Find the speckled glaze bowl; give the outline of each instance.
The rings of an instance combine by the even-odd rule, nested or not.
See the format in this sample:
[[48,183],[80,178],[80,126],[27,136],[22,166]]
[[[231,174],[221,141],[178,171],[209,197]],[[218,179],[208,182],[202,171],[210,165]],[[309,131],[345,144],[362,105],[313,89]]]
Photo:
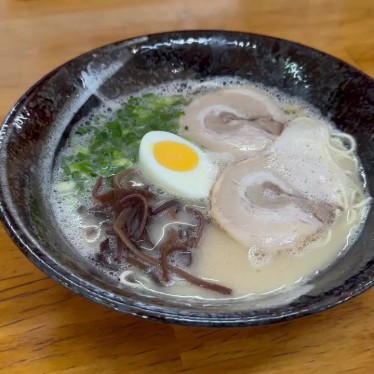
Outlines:
[[[131,292],[107,280],[79,256],[63,235],[51,211],[48,193],[51,171],[55,157],[76,122],[100,104],[104,97],[111,99],[157,84],[179,79],[198,79],[202,81],[213,77],[230,75],[261,83],[306,100],[335,122],[339,128],[355,136],[370,192],[374,197],[374,81],[353,67],[333,57],[296,43],[264,36],[224,31],[186,31],[152,35],[118,42],[87,53],[68,62],[47,75],[30,89],[17,103],[6,118],[0,133],[0,212],[7,231],[25,255],[46,274],[75,292],[91,300],[125,313],[162,321],[201,326],[241,326],[266,324],[288,320],[320,312],[350,299],[371,287],[374,282],[374,214],[371,210],[362,233],[351,249],[326,271],[322,273],[297,295],[282,294],[280,299],[254,303],[235,303],[228,305],[189,304],[182,300],[162,300],[140,292]],[[87,74],[100,72],[100,80],[87,80]]]

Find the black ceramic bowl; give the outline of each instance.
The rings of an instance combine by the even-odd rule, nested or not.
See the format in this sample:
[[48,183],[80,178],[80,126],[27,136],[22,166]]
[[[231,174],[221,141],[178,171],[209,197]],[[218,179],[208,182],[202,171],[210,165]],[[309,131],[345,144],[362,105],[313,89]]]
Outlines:
[[[203,81],[212,77],[228,75],[262,83],[303,99],[316,107],[341,129],[355,136],[358,144],[358,152],[365,170],[370,192],[374,197],[374,81],[353,67],[333,57],[307,47],[287,41],[264,36],[222,31],[190,31],[151,35],[119,42],[87,53],[68,62],[50,73],[30,89],[16,104],[4,122],[0,135],[0,212],[7,231],[26,256],[45,273],[65,286],[89,299],[125,313],[163,321],[202,326],[241,326],[274,323],[312,314],[339,304],[370,288],[374,282],[374,214],[371,210],[362,233],[350,250],[331,267],[312,281],[312,289],[287,303],[278,302],[278,306],[242,304],[204,307],[200,304],[189,305],[182,301],[157,299],[146,294],[132,293],[105,279],[80,257],[63,235],[51,211],[48,194],[49,178],[54,159],[71,128],[77,121],[99,105],[102,98],[115,98],[154,85],[178,79],[199,79]],[[100,80],[88,80],[86,75],[101,70]],[[47,177],[40,171],[47,167]]]

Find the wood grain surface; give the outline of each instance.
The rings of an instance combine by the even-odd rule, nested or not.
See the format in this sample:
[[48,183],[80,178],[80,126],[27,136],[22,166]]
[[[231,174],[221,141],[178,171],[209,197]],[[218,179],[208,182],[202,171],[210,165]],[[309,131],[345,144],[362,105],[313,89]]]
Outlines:
[[[46,277],[23,256],[0,226],[0,373],[8,373],[190,373],[372,373],[374,365],[374,289],[344,305],[319,315],[279,325],[242,329],[211,329],[191,328],[160,324],[122,315],[78,297]],[[0,0],[0,116],[4,117],[21,94],[33,83],[54,67],[83,52],[107,43],[141,34],[182,29],[221,29],[247,31],[286,38],[318,48],[349,62],[374,77],[374,0],[364,0],[176,0]]]

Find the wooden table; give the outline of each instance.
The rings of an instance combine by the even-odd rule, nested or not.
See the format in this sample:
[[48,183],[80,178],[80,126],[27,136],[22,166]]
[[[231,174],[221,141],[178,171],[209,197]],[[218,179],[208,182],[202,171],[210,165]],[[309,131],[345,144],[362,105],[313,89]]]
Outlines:
[[[0,373],[174,373],[178,372],[205,373],[372,373],[374,364],[374,289],[340,307],[313,317],[279,325],[242,329],[206,329],[181,327],[150,322],[122,315],[78,297],[46,277],[25,258],[0,227]],[[276,0],[272,1],[220,0],[24,0],[0,0],[0,114],[3,118],[18,97],[34,82],[54,67],[83,52],[110,42],[146,33],[180,29],[222,29],[255,32],[286,38],[306,44],[330,53],[351,63],[374,77],[374,0]]]

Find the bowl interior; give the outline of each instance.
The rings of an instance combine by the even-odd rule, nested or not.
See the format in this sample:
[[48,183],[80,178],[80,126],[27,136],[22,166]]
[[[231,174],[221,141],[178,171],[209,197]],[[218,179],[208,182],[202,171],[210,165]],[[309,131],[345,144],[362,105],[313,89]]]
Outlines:
[[95,110],[104,99],[114,99],[157,85],[177,80],[207,80],[213,77],[228,76],[241,78],[270,87],[275,87],[287,94],[303,99],[317,108],[340,128],[356,137],[359,156],[366,174],[369,191],[374,196],[374,142],[374,81],[345,63],[315,50],[284,40],[256,35],[214,31],[197,31],[160,34],[116,43],[85,54],[63,65],[46,76],[23,96],[6,119],[0,134],[0,182],[1,186],[0,207],[7,230],[26,255],[47,274],[86,297],[124,312],[181,323],[203,325],[241,325],[270,323],[320,311],[344,301],[370,287],[374,280],[374,253],[372,243],[374,239],[374,214],[371,210],[362,233],[350,250],[330,268],[313,280],[311,286],[294,296],[294,301],[285,303],[275,299],[261,303],[237,304],[205,307],[198,303],[190,305],[178,300],[161,300],[146,294],[130,292],[104,278],[87,262],[80,257],[61,232],[51,209],[48,194],[51,172],[55,158],[73,126],[83,117]]

